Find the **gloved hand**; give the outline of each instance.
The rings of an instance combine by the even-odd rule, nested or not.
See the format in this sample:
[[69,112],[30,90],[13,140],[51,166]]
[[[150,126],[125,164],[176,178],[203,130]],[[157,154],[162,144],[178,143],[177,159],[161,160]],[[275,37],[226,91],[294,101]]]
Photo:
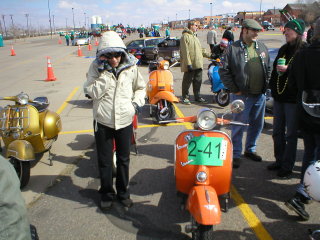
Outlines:
[[132,105],[133,105],[135,110],[135,114],[138,115],[141,111],[141,110],[137,103],[133,102],[132,101]]
[[193,71],[192,65],[187,65],[188,71],[189,72]]

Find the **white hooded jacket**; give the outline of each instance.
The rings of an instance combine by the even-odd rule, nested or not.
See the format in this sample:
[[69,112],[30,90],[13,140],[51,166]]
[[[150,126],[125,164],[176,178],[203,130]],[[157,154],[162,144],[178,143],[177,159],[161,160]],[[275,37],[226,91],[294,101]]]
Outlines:
[[[103,34],[98,48],[97,57],[92,63],[87,74],[87,80],[84,85],[84,92],[88,94],[93,100],[93,117],[98,123],[117,130],[125,127],[131,124],[135,113],[135,109],[132,103],[135,102],[140,108],[145,104],[146,84],[139,71],[136,65],[137,59],[132,55],[126,53],[124,43],[117,33],[110,31]],[[118,67],[114,69],[107,62],[102,62],[98,60],[98,57],[103,54],[109,52],[122,52],[122,59]]]

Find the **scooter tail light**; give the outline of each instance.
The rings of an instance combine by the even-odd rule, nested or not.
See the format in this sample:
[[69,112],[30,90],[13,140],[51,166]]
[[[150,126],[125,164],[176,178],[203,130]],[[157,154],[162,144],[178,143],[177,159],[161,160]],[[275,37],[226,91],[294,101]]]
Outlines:
[[207,177],[208,177],[206,172],[202,171],[201,171],[197,173],[196,178],[198,182],[204,183],[207,179]]

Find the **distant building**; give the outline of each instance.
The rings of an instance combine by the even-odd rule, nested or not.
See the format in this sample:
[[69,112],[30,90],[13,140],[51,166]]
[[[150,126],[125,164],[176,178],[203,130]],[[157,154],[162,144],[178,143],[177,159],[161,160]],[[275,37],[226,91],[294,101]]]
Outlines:
[[281,24],[280,16],[281,16],[280,12],[279,10],[281,9],[277,9],[273,8],[275,9],[268,9],[263,15],[263,21],[267,21],[271,23],[275,26],[280,26]]
[[284,24],[288,21],[288,17],[292,16],[294,18],[299,18],[303,19],[306,23],[310,23],[314,21],[316,17],[320,15],[320,2],[316,1],[312,3],[296,4],[287,4],[283,9],[283,13],[281,14],[281,18],[280,20],[282,24]]
[[257,22],[262,22],[263,20],[263,16],[265,12],[263,11],[245,11],[243,12],[238,12],[236,16],[234,18],[234,22],[241,25],[244,19],[253,19],[259,21]]

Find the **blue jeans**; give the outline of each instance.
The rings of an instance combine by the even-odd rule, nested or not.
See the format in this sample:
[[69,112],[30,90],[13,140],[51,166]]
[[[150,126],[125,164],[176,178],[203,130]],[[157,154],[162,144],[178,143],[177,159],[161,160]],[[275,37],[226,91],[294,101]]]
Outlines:
[[303,138],[304,142],[304,153],[302,166],[300,178],[300,183],[297,187],[297,191],[305,196],[308,196],[304,189],[303,180],[305,172],[309,165],[313,164],[314,163],[318,160],[320,159],[320,134],[302,131]]
[[233,101],[239,99],[244,101],[245,107],[244,111],[240,113],[236,113],[232,114],[233,120],[238,121],[245,123],[249,123],[248,127],[244,126],[240,126],[232,125],[232,131],[233,155],[234,158],[240,158],[242,151],[242,143],[243,133],[246,129],[247,133],[245,147],[245,152],[256,152],[256,144],[257,140],[260,135],[263,128],[264,122],[265,107],[266,101],[266,97],[264,94],[254,95],[244,96],[246,95],[239,95],[231,94],[231,100]]
[[273,134],[272,134],[274,145],[274,155],[277,163],[283,170],[292,171],[295,163],[296,158],[297,142],[297,105],[293,103],[282,103],[274,100],[273,109],[274,118],[273,123]]

